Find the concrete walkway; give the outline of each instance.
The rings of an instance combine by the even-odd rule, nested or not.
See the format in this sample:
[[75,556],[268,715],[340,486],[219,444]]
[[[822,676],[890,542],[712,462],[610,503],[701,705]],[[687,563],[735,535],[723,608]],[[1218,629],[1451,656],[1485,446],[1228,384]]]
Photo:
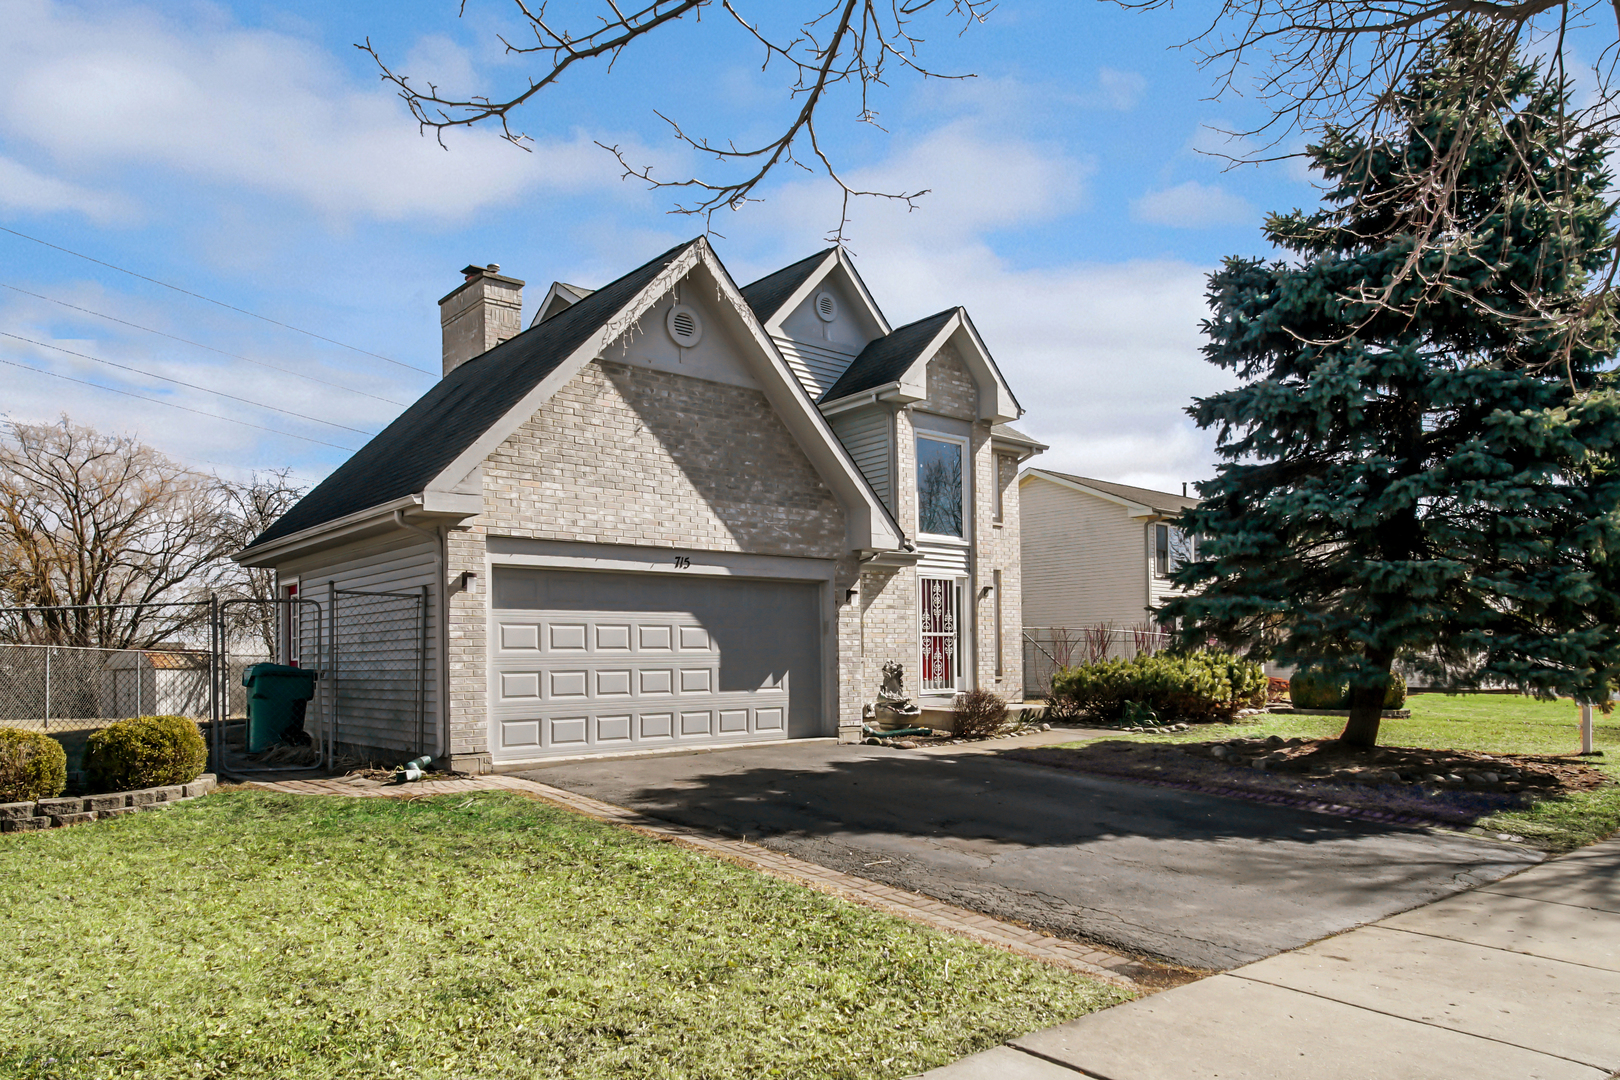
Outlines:
[[1020,1038],[1010,1044],[924,1074],[925,1080],[1177,1080],[1306,1078],[1316,1080],[1604,1080],[1620,1071],[1620,838],[1530,868],[1486,886],[1194,983]]

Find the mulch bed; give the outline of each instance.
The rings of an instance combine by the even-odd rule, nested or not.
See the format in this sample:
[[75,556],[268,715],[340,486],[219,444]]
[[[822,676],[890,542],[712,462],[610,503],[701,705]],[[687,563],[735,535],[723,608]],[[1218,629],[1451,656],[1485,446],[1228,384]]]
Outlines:
[[1608,775],[1582,762],[1561,757],[1391,747],[1355,748],[1333,740],[1272,737],[1179,744],[1105,740],[1079,748],[1017,748],[1004,751],[1005,756],[1042,765],[1222,794],[1231,794],[1394,821],[1466,827],[1493,813],[1614,783]]

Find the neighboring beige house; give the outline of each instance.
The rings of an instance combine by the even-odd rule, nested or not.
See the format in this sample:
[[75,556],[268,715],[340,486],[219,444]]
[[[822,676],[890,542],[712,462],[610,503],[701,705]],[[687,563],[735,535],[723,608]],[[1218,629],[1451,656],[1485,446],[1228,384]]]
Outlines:
[[1025,628],[1079,628],[1109,625],[1122,631],[1150,622],[1149,610],[1176,592],[1168,580],[1170,572],[1192,553],[1188,539],[1169,521],[1199,501],[1195,498],[1039,469],[1028,469],[1020,476],[1023,587],[1022,621]]
[[[1043,447],[1007,426],[1022,411],[962,307],[892,329],[841,249],[827,250],[740,289],[703,238],[679,246],[597,290],[556,283],[523,331],[521,281],[478,266],[442,302],[444,378],[236,557],[243,564],[275,568],[280,591],[318,605],[336,588],[426,595],[428,658],[424,679],[432,749],[459,770],[482,771],[558,757],[835,735],[854,741],[889,660],[905,665],[908,686],[941,702],[974,685],[1014,695],[1021,691],[1018,465]],[[339,741],[376,756],[415,749],[407,723],[339,701]]]

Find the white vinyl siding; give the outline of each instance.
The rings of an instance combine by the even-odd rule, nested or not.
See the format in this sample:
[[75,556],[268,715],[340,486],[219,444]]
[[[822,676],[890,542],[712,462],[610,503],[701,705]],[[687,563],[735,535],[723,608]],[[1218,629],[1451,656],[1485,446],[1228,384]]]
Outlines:
[[1024,627],[1076,627],[1110,623],[1123,628],[1147,621],[1148,585],[1152,555],[1145,520],[1131,518],[1123,506],[1035,477],[1023,482],[1019,490],[1022,563],[1022,619]]
[[[411,663],[402,656],[421,637],[419,628],[409,640],[410,628],[393,615],[406,605],[389,605],[390,618],[377,620],[377,606],[358,597],[339,596],[338,743],[346,745],[404,752],[417,752],[416,688],[406,669]],[[382,543],[371,541],[339,548],[279,567],[282,580],[297,578],[300,598],[318,603],[325,619],[331,618],[329,583],[346,592],[419,594],[428,585],[423,732],[429,753],[439,746],[438,698],[439,646],[434,544],[425,537],[405,542]],[[362,654],[344,658],[344,642],[358,642],[360,648],[388,648],[387,677],[380,680],[364,678]],[[368,621],[398,642],[377,642]],[[317,685],[317,695],[326,693],[325,683]]]
[[790,368],[813,400],[819,400],[848,368],[855,358],[855,353],[813,343],[776,336],[775,340]]
[[836,414],[830,418],[830,425],[876,493],[891,512],[895,511],[892,464],[893,458],[893,419],[888,409],[882,405]]

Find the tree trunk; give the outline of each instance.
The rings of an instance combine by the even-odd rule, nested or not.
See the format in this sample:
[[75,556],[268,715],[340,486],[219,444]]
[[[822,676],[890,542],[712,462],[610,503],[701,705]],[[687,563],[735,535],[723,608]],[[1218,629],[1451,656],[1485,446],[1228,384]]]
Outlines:
[[1393,658],[1368,657],[1377,665],[1382,677],[1372,684],[1352,683],[1349,696],[1350,716],[1338,740],[1347,745],[1370,748],[1376,746],[1380,726],[1384,700],[1388,687]]

